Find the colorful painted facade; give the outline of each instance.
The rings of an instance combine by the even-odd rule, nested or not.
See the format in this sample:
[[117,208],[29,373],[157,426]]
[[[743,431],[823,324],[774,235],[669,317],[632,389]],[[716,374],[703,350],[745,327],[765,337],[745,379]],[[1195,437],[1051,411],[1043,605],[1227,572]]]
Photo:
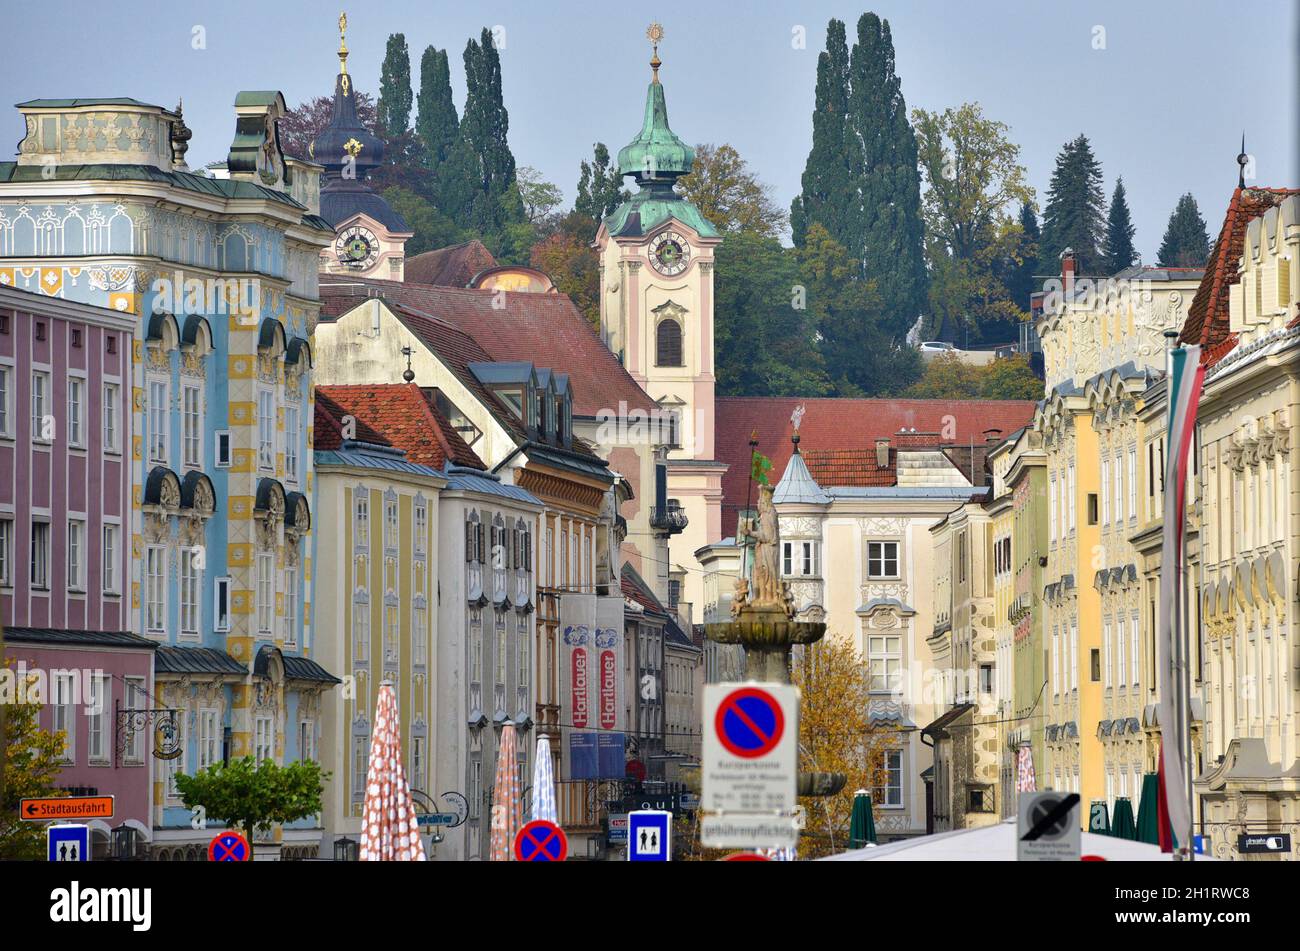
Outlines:
[[[334,679],[311,660],[311,338],[318,308],[316,261],[333,232],[315,213],[319,167],[281,155],[276,124],[286,109],[279,92],[245,92],[236,96],[237,131],[221,178],[191,173],[183,161],[190,133],[177,112],[130,100],[37,100],[19,105],[28,127],[16,163],[0,163],[0,281],[58,298],[99,304],[135,317],[136,332],[122,397],[129,395],[133,497],[129,523],[132,566],[124,586],[130,628],[158,645],[155,707],[180,711],[183,756],[169,762],[154,788],[154,847],[168,857],[189,857],[211,834],[193,829],[169,773],[193,770],[220,759],[250,755],[283,761],[313,754],[320,694]],[[286,833],[311,843],[311,833]]]

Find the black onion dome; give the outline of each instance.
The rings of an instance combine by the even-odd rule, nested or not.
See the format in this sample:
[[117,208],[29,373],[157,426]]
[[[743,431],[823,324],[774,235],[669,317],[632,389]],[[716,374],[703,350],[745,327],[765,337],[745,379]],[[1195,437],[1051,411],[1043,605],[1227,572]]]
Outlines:
[[381,164],[384,148],[383,141],[365,128],[358,118],[356,107],[355,88],[349,75],[341,72],[337,77],[331,121],[312,144],[312,159],[326,168],[326,177],[339,178],[350,154],[354,156],[356,178],[360,179],[371,169]]

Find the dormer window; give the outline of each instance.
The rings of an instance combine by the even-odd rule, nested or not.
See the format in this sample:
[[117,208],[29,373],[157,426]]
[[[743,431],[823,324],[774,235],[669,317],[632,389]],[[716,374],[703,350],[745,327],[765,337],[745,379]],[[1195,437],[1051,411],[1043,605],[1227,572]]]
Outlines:
[[549,439],[554,436],[556,423],[554,408],[552,402],[545,398],[544,390],[539,396],[539,401],[543,403],[544,407],[544,421],[542,431],[542,436]]

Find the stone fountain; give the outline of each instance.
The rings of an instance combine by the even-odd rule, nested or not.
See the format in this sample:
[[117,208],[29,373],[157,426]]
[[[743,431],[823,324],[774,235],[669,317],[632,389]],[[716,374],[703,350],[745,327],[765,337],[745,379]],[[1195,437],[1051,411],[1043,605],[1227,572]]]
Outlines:
[[[705,624],[707,637],[719,644],[741,644],[746,652],[746,676],[751,680],[783,684],[790,684],[791,651],[794,646],[812,644],[825,636],[825,622],[795,620],[794,598],[780,573],[780,536],[778,516],[774,505],[772,485],[760,485],[757,516],[743,519],[738,533],[742,544],[753,538],[755,552],[752,584],[742,577],[737,580],[730,622]],[[840,792],[847,778],[842,774],[823,772],[799,772],[797,793],[801,796],[826,796]]]

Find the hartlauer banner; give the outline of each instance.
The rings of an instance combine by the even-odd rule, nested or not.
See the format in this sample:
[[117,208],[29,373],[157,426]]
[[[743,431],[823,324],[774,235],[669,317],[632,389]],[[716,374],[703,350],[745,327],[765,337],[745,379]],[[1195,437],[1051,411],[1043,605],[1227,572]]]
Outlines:
[[578,730],[588,728],[590,717],[590,700],[587,653],[585,646],[589,637],[588,627],[582,625],[566,627],[564,634],[564,641],[571,646],[571,725]]

